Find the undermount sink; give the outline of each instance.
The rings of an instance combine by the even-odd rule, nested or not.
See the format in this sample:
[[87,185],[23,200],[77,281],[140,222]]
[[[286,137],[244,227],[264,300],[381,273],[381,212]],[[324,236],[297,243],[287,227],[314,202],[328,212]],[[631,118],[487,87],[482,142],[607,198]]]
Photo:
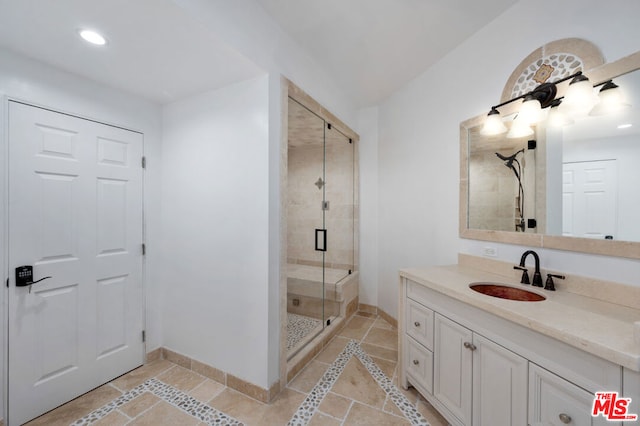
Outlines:
[[472,283],[468,286],[474,291],[493,297],[517,301],[526,301],[531,302],[542,301],[546,299],[545,297],[537,293],[523,289],[502,284],[486,282],[478,282],[476,283]]

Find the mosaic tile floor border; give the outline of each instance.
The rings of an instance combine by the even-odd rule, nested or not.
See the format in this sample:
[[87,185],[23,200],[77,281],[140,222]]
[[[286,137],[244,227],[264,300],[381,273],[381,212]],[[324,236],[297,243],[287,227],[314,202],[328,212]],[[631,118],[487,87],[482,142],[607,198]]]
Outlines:
[[93,424],[113,411],[148,391],[149,392],[161,399],[177,408],[209,425],[217,425],[242,426],[243,423],[234,418],[203,403],[183,392],[154,378],[152,378],[134,388],[107,404],[92,412],[71,424],[71,426],[84,426]]
[[371,375],[412,425],[429,426],[428,422],[399,390],[392,383],[355,340],[351,340],[333,363],[328,368],[320,380],[311,391],[289,421],[288,426],[306,426],[314,415],[324,398],[335,383],[350,359],[354,356],[362,363]]
[[[318,409],[323,400],[336,382],[350,360],[355,356],[367,370],[381,388],[411,424],[418,426],[430,426],[427,421],[382,371],[355,340],[350,340],[344,349],[327,369],[322,377],[316,384],[288,422],[288,426],[306,426]],[[226,414],[155,378],[152,378],[124,393],[119,397],[74,422],[70,426],[84,426],[93,424],[127,403],[148,392],[197,419],[209,425],[219,425],[242,426],[242,422]]]
[[293,348],[303,339],[317,327],[323,323],[320,320],[300,315],[289,313],[287,313],[287,352]]

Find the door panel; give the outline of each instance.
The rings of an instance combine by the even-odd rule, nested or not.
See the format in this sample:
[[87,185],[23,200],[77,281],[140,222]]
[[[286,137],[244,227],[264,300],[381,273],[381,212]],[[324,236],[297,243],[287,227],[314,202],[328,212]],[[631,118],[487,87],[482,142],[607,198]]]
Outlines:
[[16,287],[12,276],[9,288],[9,423],[18,425],[142,364],[144,349],[141,339],[142,323],[142,169],[139,162],[142,155],[142,135],[137,133],[10,101],[9,111],[9,264],[11,269],[23,265],[33,265],[33,279],[51,278],[29,287]]

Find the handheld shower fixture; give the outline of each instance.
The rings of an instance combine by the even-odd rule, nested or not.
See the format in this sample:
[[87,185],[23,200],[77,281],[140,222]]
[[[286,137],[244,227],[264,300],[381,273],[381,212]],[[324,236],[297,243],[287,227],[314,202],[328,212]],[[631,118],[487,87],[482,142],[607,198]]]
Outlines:
[[[503,161],[505,166],[512,170],[517,180],[518,186],[518,202],[519,217],[516,224],[516,232],[519,228],[523,232],[525,231],[524,210],[524,191],[521,180],[522,172],[522,168],[521,164],[516,157],[520,152],[524,154],[525,150],[524,148],[509,156],[504,155],[497,152],[495,153],[497,157]],[[516,162],[517,168],[514,165]]]

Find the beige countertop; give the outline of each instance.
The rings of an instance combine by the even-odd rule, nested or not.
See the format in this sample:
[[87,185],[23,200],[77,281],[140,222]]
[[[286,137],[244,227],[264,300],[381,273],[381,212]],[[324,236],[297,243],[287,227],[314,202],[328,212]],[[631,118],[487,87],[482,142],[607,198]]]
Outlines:
[[[640,342],[637,337],[640,333],[640,310],[564,291],[546,291],[541,288],[520,284],[508,277],[465,266],[453,265],[423,268],[400,269],[400,275],[433,290],[560,341],[634,371],[640,371]],[[470,283],[481,281],[502,283],[536,292],[545,296],[546,300],[538,302],[525,302],[500,299],[475,292],[468,287]]]

